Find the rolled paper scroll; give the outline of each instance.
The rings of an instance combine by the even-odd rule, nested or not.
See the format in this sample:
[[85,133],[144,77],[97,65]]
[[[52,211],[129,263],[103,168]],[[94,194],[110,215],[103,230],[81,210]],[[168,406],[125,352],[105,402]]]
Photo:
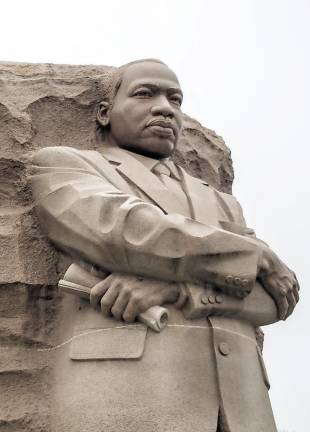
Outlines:
[[[103,279],[89,272],[77,264],[75,263],[70,265],[70,266],[62,279],[58,282],[58,286],[62,292],[64,292],[76,295],[89,301],[91,288],[93,287]],[[160,306],[153,306],[146,311],[138,315],[138,320],[156,332],[159,332],[167,325],[169,317],[169,312],[167,309]]]
[[146,311],[138,315],[138,317],[139,321],[145,324],[154,331],[159,332],[167,325],[169,317],[169,312],[167,309],[160,306],[155,306],[151,307]]

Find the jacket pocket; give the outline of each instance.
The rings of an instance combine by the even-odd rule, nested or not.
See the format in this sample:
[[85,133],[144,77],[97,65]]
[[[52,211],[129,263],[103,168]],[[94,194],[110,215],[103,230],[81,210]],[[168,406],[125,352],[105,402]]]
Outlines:
[[73,360],[109,360],[132,359],[138,359],[142,357],[144,349],[147,330],[146,326],[138,324],[136,325],[126,325],[108,328],[94,328],[79,330],[75,330],[71,343],[70,352],[70,358]]

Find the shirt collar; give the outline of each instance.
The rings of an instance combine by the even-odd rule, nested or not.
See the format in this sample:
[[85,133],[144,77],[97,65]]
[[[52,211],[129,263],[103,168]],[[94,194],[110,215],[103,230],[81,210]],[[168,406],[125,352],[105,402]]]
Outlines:
[[160,160],[154,159],[150,157],[135,153],[127,150],[122,150],[125,151],[141,163],[147,168],[151,171],[152,171],[155,166],[159,163],[163,163],[164,164],[170,169],[172,176],[179,180],[180,180],[180,177],[177,168],[170,158],[165,158]]

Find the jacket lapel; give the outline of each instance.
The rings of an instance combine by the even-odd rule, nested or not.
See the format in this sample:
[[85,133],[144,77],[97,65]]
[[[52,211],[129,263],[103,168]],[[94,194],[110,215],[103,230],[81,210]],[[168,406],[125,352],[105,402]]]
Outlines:
[[[126,182],[121,176],[116,173],[114,167],[108,162],[106,158],[98,158],[98,151],[85,151],[83,152],[79,152],[79,157],[83,158],[94,170],[105,178],[114,186],[118,189],[125,193],[132,193],[131,189]],[[85,158],[84,153],[86,153],[86,157]],[[100,153],[101,157],[102,155],[101,151]]]
[[217,200],[213,189],[201,180],[193,177],[186,173],[184,169],[178,166],[180,172],[183,184],[184,189],[189,198],[191,207],[192,207],[193,219],[202,223],[216,226],[220,228],[219,220],[221,219]]
[[111,162],[115,162],[119,165],[115,168],[117,172],[124,176],[133,183],[140,189],[155,203],[166,213],[182,213],[182,208],[178,202],[174,194],[169,191],[158,178],[141,163],[127,152],[117,148],[111,147],[107,147],[104,151],[103,156]]

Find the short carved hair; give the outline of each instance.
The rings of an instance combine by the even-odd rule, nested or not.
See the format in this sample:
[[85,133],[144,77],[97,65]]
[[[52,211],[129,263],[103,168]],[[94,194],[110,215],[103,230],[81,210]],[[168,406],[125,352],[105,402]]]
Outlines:
[[158,63],[168,67],[164,62],[158,59],[152,58],[144,58],[146,59],[141,59],[130,62],[125,64],[117,68],[118,75],[116,80],[114,84],[114,88],[112,89],[111,102],[113,104],[114,99],[121,85],[125,71],[131,66],[135,64],[141,63],[148,62]]
[[[166,63],[158,59],[152,58],[144,58],[146,59],[141,59],[130,62],[120,66],[112,72],[110,82],[108,86],[107,92],[105,96],[105,100],[109,100],[111,106],[113,106],[114,100],[117,93],[121,85],[125,71],[131,66],[138,63],[150,62],[157,63],[161,64],[168,67]],[[106,134],[110,127],[109,125],[103,126],[97,121],[96,131],[96,135],[104,139]]]

